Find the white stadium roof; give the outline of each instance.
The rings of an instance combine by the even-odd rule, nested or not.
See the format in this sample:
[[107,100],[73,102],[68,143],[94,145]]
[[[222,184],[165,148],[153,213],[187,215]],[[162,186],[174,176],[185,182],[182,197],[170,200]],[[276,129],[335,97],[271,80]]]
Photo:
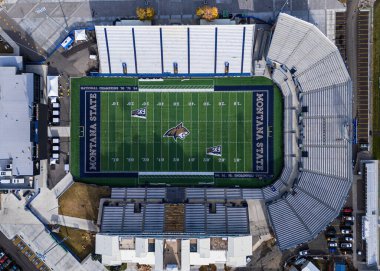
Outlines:
[[100,62],[100,73],[107,74],[174,74],[174,65],[178,66],[178,74],[187,74],[212,75],[225,73],[225,63],[228,62],[229,68],[229,74],[246,75],[251,74],[254,25],[203,25],[177,26],[95,26]]

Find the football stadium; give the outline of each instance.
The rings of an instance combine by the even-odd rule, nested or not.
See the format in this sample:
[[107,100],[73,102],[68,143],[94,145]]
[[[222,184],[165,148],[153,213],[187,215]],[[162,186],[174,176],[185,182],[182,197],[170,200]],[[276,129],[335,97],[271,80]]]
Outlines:
[[[312,240],[336,218],[345,202],[352,183],[352,84],[344,62],[335,44],[314,25],[281,12],[270,30],[254,25],[96,26],[100,66],[100,72],[90,77],[72,78],[71,119],[71,167],[74,177],[80,181],[112,186],[111,200],[118,203],[104,206],[101,212],[101,228],[97,237],[105,242],[112,237],[156,238],[156,270],[164,269],[158,246],[163,247],[162,238],[200,238],[260,235],[259,230],[250,219],[252,202],[261,202],[280,249],[284,250]],[[96,253],[103,254],[103,262],[122,262],[119,254],[109,254],[104,245]],[[188,263],[189,247],[182,246],[182,264]],[[260,39],[266,30],[270,34]]]

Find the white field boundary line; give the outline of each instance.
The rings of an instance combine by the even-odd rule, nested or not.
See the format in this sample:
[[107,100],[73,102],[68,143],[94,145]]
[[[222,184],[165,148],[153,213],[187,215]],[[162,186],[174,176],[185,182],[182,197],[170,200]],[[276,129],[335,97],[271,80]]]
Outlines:
[[214,176],[214,172],[139,172],[139,175],[144,176],[163,176],[161,175],[172,176],[184,175],[195,176]]
[[183,92],[212,92],[215,90],[212,88],[191,88],[187,89],[177,88],[139,88],[139,92],[176,92],[174,93]]

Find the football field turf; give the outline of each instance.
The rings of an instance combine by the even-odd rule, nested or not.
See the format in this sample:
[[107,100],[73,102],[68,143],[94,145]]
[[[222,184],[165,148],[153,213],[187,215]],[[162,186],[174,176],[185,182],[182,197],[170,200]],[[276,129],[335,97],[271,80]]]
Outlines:
[[[252,149],[252,110],[253,92],[102,92],[101,96],[100,149],[101,154],[100,171],[166,172],[253,172]],[[189,132],[185,138],[164,137],[165,132],[181,123]],[[131,116],[131,111],[143,107],[146,111],[146,119]],[[222,154],[218,156],[206,153],[207,148],[221,146]]]
[[133,186],[144,185],[199,185],[258,187],[269,184],[282,171],[282,104],[280,91],[267,78],[240,78],[139,80],[135,78],[72,78],[71,131],[71,169],[75,178],[83,181],[101,184]]

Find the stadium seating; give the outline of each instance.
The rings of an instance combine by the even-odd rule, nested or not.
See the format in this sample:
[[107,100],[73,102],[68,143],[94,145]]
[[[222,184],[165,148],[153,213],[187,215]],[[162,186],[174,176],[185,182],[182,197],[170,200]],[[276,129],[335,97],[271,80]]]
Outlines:
[[[189,203],[184,205],[184,228],[187,234],[244,234],[248,232],[248,223],[241,223],[247,220],[247,209],[243,207],[231,207],[224,204],[227,200],[252,199],[265,200],[271,224],[275,233],[280,250],[287,249],[311,240],[319,233],[337,216],[345,201],[352,184],[351,145],[351,113],[352,85],[348,72],[336,46],[312,24],[282,13],[278,18],[266,61],[271,69],[271,78],[282,90],[284,105],[284,168],[279,178],[272,185],[259,189],[221,188],[185,188],[185,199]],[[163,200],[167,197],[165,188],[113,188],[111,198],[127,201],[126,206],[104,206],[101,232],[146,232],[158,232],[163,229],[163,205],[143,205],[140,213],[133,213],[133,204],[127,203],[134,199]],[[165,71],[171,69],[170,63],[186,53],[178,48],[174,50],[165,50],[165,59],[170,59],[169,64],[165,63]],[[203,60],[193,66],[198,72],[206,72],[212,69],[212,60],[202,56]],[[163,29],[164,43],[169,43],[178,36]],[[190,39],[191,50],[201,51],[203,47],[196,40]],[[180,32],[177,43],[183,47],[187,37],[184,32]],[[210,212],[206,201],[216,202],[215,212]],[[228,36],[227,29],[220,28],[221,37]],[[179,70],[188,64],[184,59],[179,65]],[[210,33],[205,32],[204,39],[210,39]],[[130,41],[125,40],[126,47],[130,48]],[[201,31],[193,27],[191,31]],[[234,55],[234,51],[228,51],[230,55]],[[144,227],[141,223],[145,215]],[[217,69],[223,65],[218,62]],[[157,36],[152,42],[157,43]],[[242,40],[236,40],[240,45]]]
[[[269,215],[280,249],[287,249],[312,239],[328,225],[338,214],[345,201],[352,182],[350,127],[352,117],[351,108],[352,91],[350,78],[344,63],[336,46],[313,25],[301,20],[285,14],[280,14],[277,23],[268,55],[268,62],[273,68],[272,77],[282,90],[284,96],[285,110],[285,129],[292,129],[287,124],[294,122],[286,119],[292,116],[287,108],[297,106],[298,129],[297,136],[298,152],[295,152],[295,159],[288,157],[294,149],[291,145],[293,142],[285,132],[285,169],[280,179],[273,185],[277,191],[282,191],[279,196],[268,188],[263,189],[264,195],[267,201]],[[284,173],[291,171],[292,165],[296,161],[298,174]],[[295,182],[289,187],[285,187],[286,183],[291,184],[293,178]],[[289,81],[293,81],[295,87],[293,89]],[[291,96],[299,98],[295,103]]]
[[[124,73],[133,74],[154,74],[158,75],[175,73],[174,68],[175,62],[178,74],[225,74],[225,65],[227,61],[230,74],[250,74],[252,70],[252,52],[254,33],[254,25],[216,25],[200,26],[196,25],[166,26],[96,26],[95,28],[98,45],[100,68],[100,73],[120,74]],[[127,71],[123,69],[123,65],[127,67]]]

